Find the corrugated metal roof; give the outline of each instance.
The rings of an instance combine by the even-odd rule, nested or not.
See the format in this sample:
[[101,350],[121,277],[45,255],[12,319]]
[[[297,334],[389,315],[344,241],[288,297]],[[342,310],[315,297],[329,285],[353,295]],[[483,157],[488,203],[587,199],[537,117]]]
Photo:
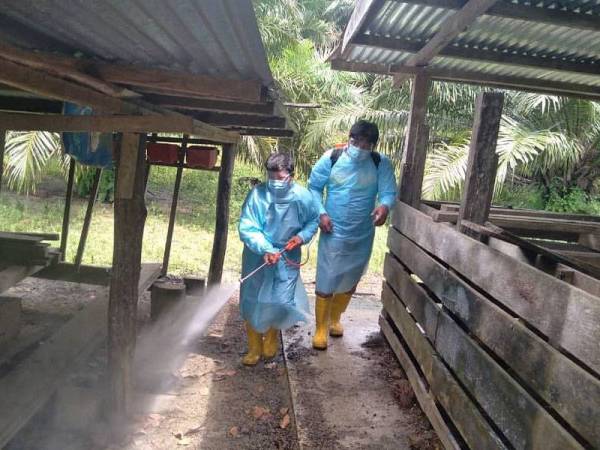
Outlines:
[[[447,46],[448,52],[460,50],[463,54],[436,56],[428,66],[435,69],[451,68],[456,70],[515,77],[524,77],[600,87],[600,26],[596,30],[589,26],[581,28],[485,14],[479,17],[463,32]],[[346,61],[386,66],[401,65],[413,54],[409,47],[422,48],[439,30],[443,22],[457,10],[420,4],[416,1],[411,3],[394,0],[387,0],[379,3],[380,9],[370,15],[356,39],[362,36],[384,38],[397,40],[404,43],[404,51],[391,50],[387,46],[353,44],[344,58]],[[499,0],[498,3],[514,6],[524,6],[566,13],[576,13],[587,19],[597,20],[600,25],[600,0]],[[536,58],[544,63],[555,62],[572,64],[568,71],[534,66]],[[489,58],[465,57],[467,51],[486,51]],[[504,56],[505,62],[491,60],[497,56]],[[523,60],[515,62],[516,57],[529,59],[525,65]],[[431,5],[437,2],[423,2]]]
[[250,0],[39,0],[0,0],[0,38],[20,47],[85,56],[125,64],[136,64],[147,67],[172,69],[233,79],[259,79],[268,87],[273,82]]

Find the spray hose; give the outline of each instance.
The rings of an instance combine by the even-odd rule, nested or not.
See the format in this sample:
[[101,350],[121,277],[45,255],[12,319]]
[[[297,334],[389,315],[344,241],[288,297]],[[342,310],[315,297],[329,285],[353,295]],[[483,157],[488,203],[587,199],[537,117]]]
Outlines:
[[[294,249],[287,245],[283,249],[276,253],[283,257],[286,263],[291,266],[296,268],[300,268],[308,263],[310,259],[310,248],[313,241],[311,240],[307,245],[307,256],[305,260],[299,263],[289,259],[285,254],[287,252]],[[247,275],[239,280],[240,283],[242,283],[257,273],[266,266],[269,265],[265,262]]]

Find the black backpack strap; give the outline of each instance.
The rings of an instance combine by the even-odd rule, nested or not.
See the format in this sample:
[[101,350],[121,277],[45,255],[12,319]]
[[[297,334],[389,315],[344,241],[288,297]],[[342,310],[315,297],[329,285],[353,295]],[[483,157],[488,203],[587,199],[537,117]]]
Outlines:
[[331,155],[330,154],[331,167],[333,167],[341,155],[344,149],[345,148],[335,148],[334,150],[333,148]]
[[[341,155],[345,148],[335,148],[330,155],[331,167],[333,167]],[[377,152],[372,151],[374,152],[371,152],[371,156],[376,168],[378,169],[381,161],[381,155]]]
[[381,161],[381,155],[377,152],[373,151],[372,153],[371,151],[371,156],[376,168],[378,169]]

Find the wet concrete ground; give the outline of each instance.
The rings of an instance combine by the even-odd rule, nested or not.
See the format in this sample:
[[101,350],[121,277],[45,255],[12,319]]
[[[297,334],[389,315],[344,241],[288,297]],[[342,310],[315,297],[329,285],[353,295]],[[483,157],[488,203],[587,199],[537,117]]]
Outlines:
[[380,333],[377,322],[381,308],[379,300],[373,296],[358,296],[353,299],[343,319],[346,334],[341,338],[329,338],[328,351],[318,351],[311,348],[313,325],[294,327],[283,333],[284,350],[297,428],[299,448],[306,449],[421,449],[441,447],[434,433],[417,405],[411,388],[389,347]]

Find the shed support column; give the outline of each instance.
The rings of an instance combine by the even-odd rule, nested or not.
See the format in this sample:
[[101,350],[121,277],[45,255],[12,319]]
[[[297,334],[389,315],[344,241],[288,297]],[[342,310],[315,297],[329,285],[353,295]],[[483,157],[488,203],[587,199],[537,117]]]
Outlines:
[[478,224],[483,224],[487,221],[491,205],[498,162],[496,147],[502,112],[504,97],[504,93],[494,92],[479,93],[476,103],[475,115],[469,151],[469,155],[464,188],[457,225],[457,230],[465,232],[465,227],[461,227],[461,221],[468,221]]
[[67,187],[65,199],[65,205],[64,209],[62,226],[60,248],[60,260],[65,262],[66,256],[70,217],[70,208],[71,208],[74,179],[76,165],[76,161],[74,158],[70,157]]
[[221,167],[219,175],[216,211],[216,218],[215,233],[208,276],[208,286],[218,284],[221,282],[227,242],[229,219],[229,206],[233,171],[237,147],[232,144],[224,144],[223,147],[221,161]]
[[108,324],[109,411],[113,425],[119,426],[131,411],[132,397],[132,368],[136,338],[136,322],[138,295],[138,287],[141,265],[142,240],[147,211],[144,198],[145,182],[145,134],[123,133],[115,146],[117,163],[114,214],[114,237],[113,260],[109,299]]
[[417,208],[420,203],[423,177],[425,165],[427,144],[429,133],[428,127],[425,122],[427,105],[427,100],[430,82],[428,77],[422,73],[418,73],[415,77],[412,87],[410,115],[408,121],[403,155],[401,169],[399,195],[399,200]]
[[[181,182],[186,149],[187,145],[188,135],[184,135],[178,157],[178,163],[174,188],[171,207],[169,219],[168,228],[162,265],[161,276],[167,276],[169,262],[176,215]],[[145,185],[146,187],[147,180],[146,179]]]
[[0,190],[1,190],[3,178],[4,160],[5,149],[6,141],[6,137],[7,131],[4,129],[0,129]]
[[98,194],[100,181],[103,168],[96,168],[95,171],[92,187],[89,196],[88,203],[79,241],[78,247],[75,260],[75,267],[78,272],[82,262],[82,261],[89,230],[91,223],[94,205]]

